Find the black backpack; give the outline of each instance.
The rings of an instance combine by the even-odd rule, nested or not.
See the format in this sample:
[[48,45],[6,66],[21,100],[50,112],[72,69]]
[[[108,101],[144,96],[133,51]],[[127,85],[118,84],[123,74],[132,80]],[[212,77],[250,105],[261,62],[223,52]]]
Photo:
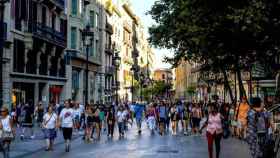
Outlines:
[[274,158],[274,152],[275,142],[271,136],[270,137],[268,132],[269,130],[269,121],[268,117],[266,117],[264,112],[256,112],[255,117],[256,126],[257,140],[261,149],[261,150],[263,153],[263,154],[262,158]]

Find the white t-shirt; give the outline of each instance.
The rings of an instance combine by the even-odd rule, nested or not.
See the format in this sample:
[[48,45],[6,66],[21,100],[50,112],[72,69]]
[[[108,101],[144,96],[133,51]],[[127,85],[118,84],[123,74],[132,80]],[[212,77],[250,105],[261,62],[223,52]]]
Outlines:
[[84,105],[81,104],[79,105],[80,113],[84,113],[85,109]]
[[78,109],[74,109],[73,111],[74,113],[73,114],[75,119],[78,118],[76,119],[80,119],[81,115],[81,112],[79,108]]
[[74,127],[73,126],[74,112],[72,108],[64,108],[61,112],[59,118],[60,118],[62,122],[61,123],[61,127],[70,128]]
[[47,124],[44,124],[45,128],[48,129],[54,129],[56,126],[57,115],[55,113],[51,114],[48,113],[44,114],[43,118],[43,122]]
[[124,121],[126,117],[126,113],[123,111],[124,112],[118,111],[117,114],[118,122],[123,122]]
[[1,123],[3,127],[3,130],[9,132],[13,131],[12,130],[11,126],[10,125],[10,116],[6,116],[8,117],[1,119]]

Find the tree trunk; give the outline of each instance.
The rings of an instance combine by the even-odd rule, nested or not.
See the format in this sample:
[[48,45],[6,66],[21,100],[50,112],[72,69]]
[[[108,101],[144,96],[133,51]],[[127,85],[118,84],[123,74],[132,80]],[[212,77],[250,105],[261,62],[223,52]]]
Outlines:
[[235,67],[237,75],[238,82],[240,95],[240,99],[241,101],[242,97],[246,97],[247,98],[244,86],[242,80],[241,72],[238,61],[237,60]]
[[232,90],[229,83],[227,73],[226,75],[226,71],[223,67],[222,70],[224,76],[225,88],[225,92],[227,89],[230,95],[231,102],[233,103],[235,99],[234,98]]

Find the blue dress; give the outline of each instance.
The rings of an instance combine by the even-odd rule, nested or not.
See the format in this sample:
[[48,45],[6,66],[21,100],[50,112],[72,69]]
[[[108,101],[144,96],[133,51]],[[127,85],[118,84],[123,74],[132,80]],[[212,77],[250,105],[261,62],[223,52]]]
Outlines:
[[[262,153],[261,147],[258,142],[259,137],[258,139],[257,129],[256,118],[256,114],[257,112],[255,110],[251,109],[248,113],[248,121],[247,136],[246,140],[249,145],[250,150],[252,158],[259,158],[263,156],[263,151]],[[269,118],[269,113],[267,112],[263,112],[260,114],[265,116],[263,117]]]

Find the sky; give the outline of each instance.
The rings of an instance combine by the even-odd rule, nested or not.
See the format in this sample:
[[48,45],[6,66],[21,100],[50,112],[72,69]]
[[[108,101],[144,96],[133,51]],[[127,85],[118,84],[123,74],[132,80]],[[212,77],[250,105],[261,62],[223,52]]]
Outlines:
[[[143,22],[146,32],[146,37],[149,37],[148,31],[148,27],[154,24],[156,24],[155,23],[151,17],[152,16],[146,15],[146,13],[152,6],[156,0],[131,0],[131,5],[132,3],[133,10],[137,16],[139,16],[141,19],[142,24]],[[172,54],[169,50],[163,49],[155,49],[154,47],[155,55],[155,69],[162,68],[168,68],[172,67],[168,64],[163,62],[162,60],[163,60],[165,56],[171,56]]]

